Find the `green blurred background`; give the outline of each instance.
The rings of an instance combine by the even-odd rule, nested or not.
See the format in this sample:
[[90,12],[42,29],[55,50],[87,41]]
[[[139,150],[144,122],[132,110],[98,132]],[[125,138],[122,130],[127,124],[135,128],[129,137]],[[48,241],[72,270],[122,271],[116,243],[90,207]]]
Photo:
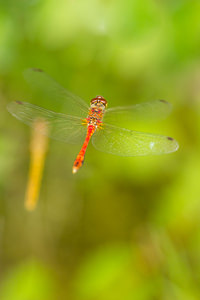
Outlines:
[[[0,300],[129,300],[172,299],[189,300],[200,299],[200,118],[200,2],[184,0],[77,0],[0,0],[0,126],[1,130],[0,149]],[[23,202],[28,177],[30,129],[12,117],[6,110],[6,104],[15,99],[32,102],[32,93],[21,73],[29,67],[42,68],[65,87],[89,101],[99,93],[109,101],[109,106],[128,105],[156,99],[165,99],[173,104],[174,110],[168,119],[148,127],[148,131],[172,136],[179,141],[180,147],[177,153],[155,157],[125,158],[102,153],[89,146],[83,168],[74,176],[71,172],[72,164],[81,147],[51,141],[46,161],[39,202],[36,210],[32,213],[25,211]],[[48,100],[43,99],[48,107]]]

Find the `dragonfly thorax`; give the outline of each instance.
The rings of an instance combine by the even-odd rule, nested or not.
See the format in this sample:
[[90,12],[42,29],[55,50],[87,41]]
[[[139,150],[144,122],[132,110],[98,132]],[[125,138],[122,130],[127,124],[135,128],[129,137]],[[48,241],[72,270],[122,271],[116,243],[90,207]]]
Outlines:
[[90,105],[91,103],[87,119],[87,122],[88,126],[91,125],[95,126],[96,128],[99,127],[102,122],[103,116],[104,115],[107,103],[107,101],[101,96],[97,96],[97,97],[91,100]]

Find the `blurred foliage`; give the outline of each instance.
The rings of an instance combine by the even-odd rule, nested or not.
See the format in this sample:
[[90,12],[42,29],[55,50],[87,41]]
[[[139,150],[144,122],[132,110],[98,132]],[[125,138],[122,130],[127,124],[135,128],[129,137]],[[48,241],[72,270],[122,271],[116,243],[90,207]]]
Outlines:
[[[75,2],[70,0],[0,0],[0,97],[1,101],[0,120],[1,135],[0,142],[0,300],[24,299],[45,300],[63,299],[82,300],[119,299],[130,300],[135,299],[143,300],[163,299],[198,300],[200,293],[200,223],[199,219],[200,203],[200,154],[200,24],[200,1],[145,0],[79,0]],[[99,93],[108,100],[109,106],[127,105],[155,99],[165,99],[173,104],[174,110],[169,119],[140,129],[172,136],[180,142],[179,152],[158,157],[123,158],[102,153],[89,146],[84,166],[76,176],[71,175],[71,167],[80,147],[51,142],[47,157],[38,208],[32,213],[25,211],[23,205],[28,173],[30,129],[12,117],[6,110],[6,103],[16,99],[44,104],[48,108],[50,104],[47,100],[35,97],[22,76],[23,70],[31,67],[42,68],[65,87],[89,101]]]
[[50,277],[51,277],[48,271],[42,266],[37,262],[31,261],[23,262],[23,264],[14,268],[11,274],[6,275],[2,283],[1,288],[1,299],[10,300],[28,300],[26,299],[35,300],[39,300],[52,299],[53,287],[52,285],[53,281]]

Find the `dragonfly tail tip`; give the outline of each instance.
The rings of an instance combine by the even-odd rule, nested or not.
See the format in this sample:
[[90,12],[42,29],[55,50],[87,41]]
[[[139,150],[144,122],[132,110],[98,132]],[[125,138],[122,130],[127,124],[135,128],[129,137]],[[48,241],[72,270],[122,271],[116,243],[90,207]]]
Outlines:
[[73,174],[77,173],[78,170],[79,169],[73,166],[72,171]]

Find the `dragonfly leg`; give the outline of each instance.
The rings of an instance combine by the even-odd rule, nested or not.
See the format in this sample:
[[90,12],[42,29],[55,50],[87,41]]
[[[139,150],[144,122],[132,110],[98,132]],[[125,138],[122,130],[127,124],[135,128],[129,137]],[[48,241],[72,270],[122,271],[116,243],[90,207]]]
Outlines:
[[88,122],[87,119],[83,119],[82,121],[82,125],[85,126],[89,123]]

